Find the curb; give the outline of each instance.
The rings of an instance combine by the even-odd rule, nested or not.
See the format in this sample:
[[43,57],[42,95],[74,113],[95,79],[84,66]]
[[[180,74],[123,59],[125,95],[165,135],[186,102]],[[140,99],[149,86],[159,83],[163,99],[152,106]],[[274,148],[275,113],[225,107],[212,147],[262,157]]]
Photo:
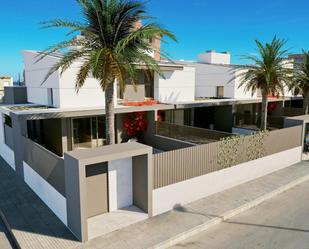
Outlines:
[[14,249],[21,249],[21,248],[14,234],[13,233],[11,228],[4,214],[0,208],[0,218],[3,223],[5,227],[5,229],[7,233],[8,238],[11,245]]
[[243,212],[255,207],[268,200],[294,187],[308,180],[309,180],[309,174],[299,178],[287,184],[282,186],[277,189],[262,196],[239,207],[224,213],[220,216],[212,219],[202,224],[190,229],[187,231],[179,234],[169,239],[149,248],[150,249],[165,249],[175,245],[187,239],[204,231],[213,226],[233,217]]

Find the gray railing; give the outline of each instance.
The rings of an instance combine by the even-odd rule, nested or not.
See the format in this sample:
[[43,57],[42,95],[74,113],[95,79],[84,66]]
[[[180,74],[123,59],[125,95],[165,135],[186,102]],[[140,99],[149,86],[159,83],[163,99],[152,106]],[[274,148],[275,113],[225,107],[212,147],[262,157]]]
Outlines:
[[157,122],[156,125],[156,134],[162,136],[173,138],[179,140],[188,142],[192,144],[205,144],[219,141],[220,139],[224,137],[228,137],[232,135],[231,133],[222,132],[218,131],[201,128],[191,126],[172,124],[164,122]]
[[[259,129],[261,125],[261,116],[259,115],[245,114],[237,113],[235,114],[234,115],[234,127],[245,128],[256,130],[260,130]],[[280,116],[272,116],[268,115],[267,120],[267,127],[270,129],[282,129],[284,126],[284,117]]]
[[[154,178],[154,187],[155,189],[179,182],[216,171],[220,170],[226,167],[220,163],[220,149],[224,148],[224,141],[217,142],[208,144],[157,154],[153,156]],[[298,147],[302,145],[302,126],[294,126],[296,127],[287,128],[270,132],[270,133],[262,139],[263,147],[264,151],[263,156],[271,155],[277,153],[294,148]],[[247,148],[253,135],[242,138],[245,140],[241,143],[234,146],[238,146],[237,150],[242,152],[240,157],[237,161],[237,164],[243,163],[252,160],[250,155],[245,152],[253,148]]]
[[300,116],[305,114],[305,112],[303,108],[297,108],[288,107],[284,108],[284,116],[289,117],[291,117]]

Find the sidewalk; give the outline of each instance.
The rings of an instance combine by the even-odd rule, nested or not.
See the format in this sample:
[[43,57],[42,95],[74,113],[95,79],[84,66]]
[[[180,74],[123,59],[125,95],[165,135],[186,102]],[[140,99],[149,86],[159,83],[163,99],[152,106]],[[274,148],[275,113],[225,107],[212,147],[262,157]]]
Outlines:
[[291,188],[309,179],[309,162],[303,162],[298,164],[233,188],[206,198],[200,200],[162,215],[141,222],[128,227],[94,239],[78,247],[81,249],[99,248],[110,249],[127,249],[150,248],[166,248],[179,242],[206,229],[211,226],[242,212],[261,203],[266,200]]
[[[19,178],[6,162],[0,157],[0,207],[6,217],[14,235],[22,249],[67,249],[75,247],[80,244],[66,227],[39,198],[28,186],[21,178]],[[2,245],[0,242],[0,248],[2,249]]]
[[197,233],[206,229],[210,226],[250,208],[296,185],[309,179],[309,162],[304,162],[244,184],[195,202],[188,205],[169,212],[138,223],[92,240],[84,244],[77,242],[69,231],[30,189],[11,169],[0,157],[0,207],[5,214],[13,230],[14,235],[23,249],[30,249],[48,248],[55,249],[59,248],[64,249],[76,248],[81,249],[128,249],[151,248],[166,248],[179,242]]

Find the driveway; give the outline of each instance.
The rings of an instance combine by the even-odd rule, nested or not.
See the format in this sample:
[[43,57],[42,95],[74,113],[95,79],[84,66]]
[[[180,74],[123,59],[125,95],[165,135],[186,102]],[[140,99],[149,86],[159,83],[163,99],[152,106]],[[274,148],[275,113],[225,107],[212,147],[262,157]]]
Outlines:
[[206,231],[199,234],[173,247],[173,249],[200,249],[204,248],[219,249],[261,249],[309,249],[309,180],[272,199],[262,204],[261,205],[225,222],[215,226]]

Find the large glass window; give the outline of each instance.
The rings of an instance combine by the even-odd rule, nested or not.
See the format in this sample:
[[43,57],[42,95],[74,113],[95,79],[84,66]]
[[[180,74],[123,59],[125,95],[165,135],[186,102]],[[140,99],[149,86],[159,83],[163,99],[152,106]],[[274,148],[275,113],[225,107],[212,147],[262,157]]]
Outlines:
[[83,118],[73,119],[73,148],[75,149],[92,148],[102,146],[106,144],[105,131],[105,120],[104,116],[98,116],[100,117]]

